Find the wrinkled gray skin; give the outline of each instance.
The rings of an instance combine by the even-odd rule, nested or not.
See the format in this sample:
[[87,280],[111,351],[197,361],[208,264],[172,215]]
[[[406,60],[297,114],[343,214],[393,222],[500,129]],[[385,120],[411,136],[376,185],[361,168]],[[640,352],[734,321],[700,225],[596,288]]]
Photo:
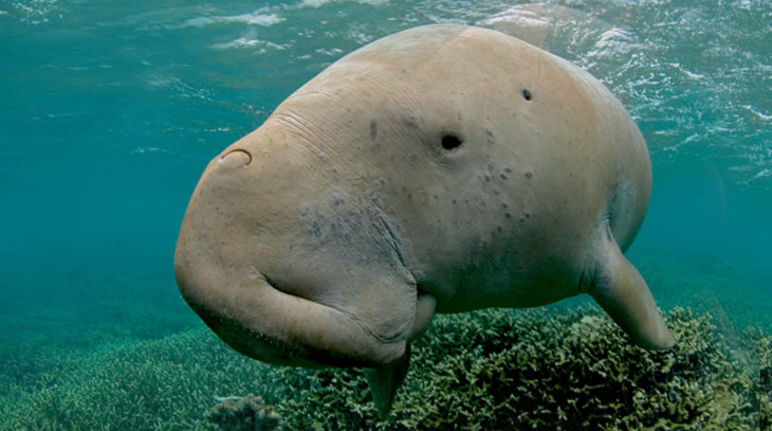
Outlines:
[[636,125],[616,98],[594,78],[568,62],[500,32],[471,27],[436,25],[411,29],[371,43],[336,62],[285,100],[261,127],[228,147],[208,165],[191,199],[181,228],[175,259],[177,281],[184,299],[224,341],[245,355],[270,363],[307,366],[367,366],[376,402],[385,414],[408,366],[408,342],[426,329],[434,313],[451,313],[490,307],[533,307],[588,292],[637,343],[648,348],[668,348],[674,343],[641,276],[622,255],[641,225],[649,199],[651,175],[648,151]]

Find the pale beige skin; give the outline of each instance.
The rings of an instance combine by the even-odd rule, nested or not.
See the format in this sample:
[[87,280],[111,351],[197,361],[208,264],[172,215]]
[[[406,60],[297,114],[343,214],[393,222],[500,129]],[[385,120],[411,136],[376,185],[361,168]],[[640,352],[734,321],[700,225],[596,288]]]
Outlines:
[[[533,307],[587,292],[643,347],[666,348],[674,343],[641,276],[622,254],[639,231],[648,203],[652,172],[646,147],[636,125],[616,98],[597,80],[566,61],[502,33],[473,27],[439,25],[414,28],[376,41],[339,60],[290,96],[259,128],[227,148],[208,165],[192,197],[181,230],[175,258],[177,280],[184,298],[227,343],[246,355],[273,363],[310,366],[328,365],[377,367],[369,373],[379,407],[387,409],[407,367],[407,343],[427,327],[434,312],[458,312],[489,307]],[[454,149],[443,148],[443,137],[456,136],[462,143]]]

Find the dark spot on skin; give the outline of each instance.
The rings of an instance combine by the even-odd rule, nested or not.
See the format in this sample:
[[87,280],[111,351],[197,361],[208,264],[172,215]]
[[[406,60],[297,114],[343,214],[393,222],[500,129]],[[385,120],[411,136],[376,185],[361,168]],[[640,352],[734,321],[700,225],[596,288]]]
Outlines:
[[525,213],[525,217],[528,218],[530,218],[531,214],[530,216],[530,213]]
[[454,204],[458,203],[457,202],[456,199],[453,199],[452,202]]
[[504,208],[508,208],[508,205],[506,203],[502,203],[502,207]]
[[497,226],[497,230],[500,234],[503,230],[504,229],[500,226]]
[[376,137],[377,137],[378,129],[377,121],[375,120],[371,120],[370,124],[370,128],[369,132],[371,141],[375,141]]
[[522,94],[525,100],[529,101],[532,99],[532,95],[529,89],[523,89]]
[[446,134],[442,136],[441,143],[442,147],[446,150],[452,150],[457,148],[461,146],[462,140],[457,136],[453,134]]
[[312,228],[313,229],[309,230],[309,235],[312,235],[318,238],[322,237],[321,229],[318,222],[314,221],[312,224]]
[[513,172],[512,171],[509,167],[505,167],[504,170],[504,172],[509,173]]
[[487,174],[484,177],[486,182],[492,181],[491,180],[491,176]]
[[506,180],[508,178],[507,175],[506,175],[503,173],[500,174],[501,179]]
[[510,217],[511,219],[511,215],[508,211],[506,214],[505,212],[505,217],[509,219]]
[[402,186],[401,189],[402,192],[404,193],[408,192],[407,191],[406,187]]
[[532,178],[533,174],[531,171],[526,171],[524,174],[525,177],[529,179]]

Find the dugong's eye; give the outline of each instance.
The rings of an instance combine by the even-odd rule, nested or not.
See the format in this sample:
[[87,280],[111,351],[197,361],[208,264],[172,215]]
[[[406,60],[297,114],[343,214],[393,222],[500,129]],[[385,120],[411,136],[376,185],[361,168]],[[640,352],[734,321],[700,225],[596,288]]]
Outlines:
[[442,147],[446,150],[450,150],[454,149],[458,147],[462,144],[462,140],[454,134],[445,134],[442,136],[441,143]]

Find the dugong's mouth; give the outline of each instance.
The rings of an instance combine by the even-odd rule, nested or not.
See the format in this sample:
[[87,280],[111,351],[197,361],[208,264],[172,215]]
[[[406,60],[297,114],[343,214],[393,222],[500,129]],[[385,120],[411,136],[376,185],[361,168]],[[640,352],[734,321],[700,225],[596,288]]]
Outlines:
[[240,353],[257,360],[280,365],[300,366],[310,368],[315,368],[329,366],[341,366],[364,367],[369,364],[358,360],[335,355],[330,352],[290,343],[277,337],[246,326],[234,319],[226,317],[215,311],[195,306],[191,306],[211,329],[227,344]]
[[387,363],[402,355],[406,347],[405,337],[388,340],[377,337],[359,320],[335,308],[288,293],[277,287],[256,270],[245,276],[234,276],[219,266],[201,265],[197,258],[187,260],[184,252],[178,254],[175,260],[175,271],[178,285],[182,296],[212,330],[224,341],[242,354],[269,363],[310,367],[334,366],[345,367],[372,367]]
[[215,311],[188,303],[193,308],[206,324],[212,330],[227,344],[240,353],[252,358],[271,363],[282,365],[295,365],[307,367],[314,367],[326,365],[306,358],[312,357],[306,349],[291,345],[277,338],[249,328],[230,318],[223,316]]

